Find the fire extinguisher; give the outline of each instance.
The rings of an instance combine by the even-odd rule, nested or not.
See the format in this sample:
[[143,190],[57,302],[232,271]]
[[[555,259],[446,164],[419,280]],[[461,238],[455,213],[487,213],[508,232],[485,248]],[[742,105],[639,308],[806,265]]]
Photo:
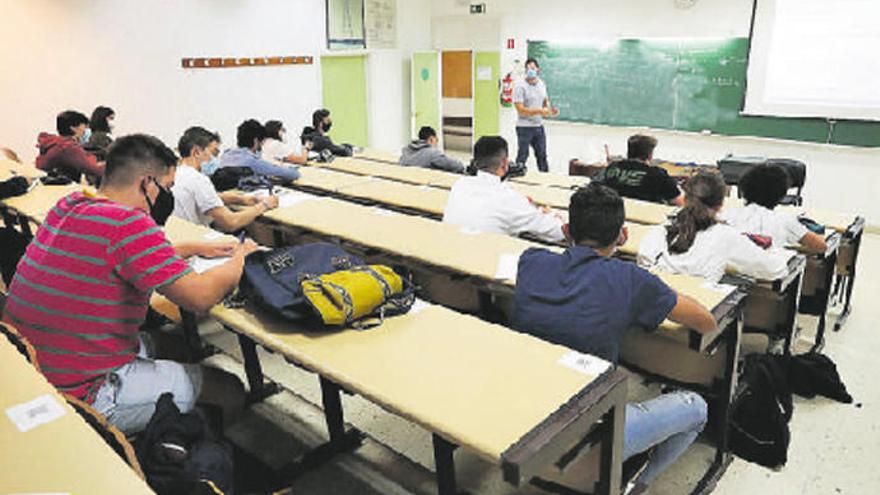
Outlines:
[[512,75],[509,71],[501,81],[501,88],[500,95],[501,105],[504,107],[511,107],[513,99],[513,80]]

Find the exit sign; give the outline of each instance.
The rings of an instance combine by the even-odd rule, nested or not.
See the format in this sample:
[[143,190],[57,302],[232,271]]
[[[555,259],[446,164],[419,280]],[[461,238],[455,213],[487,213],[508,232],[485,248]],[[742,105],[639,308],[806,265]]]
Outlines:
[[471,4],[470,7],[470,13],[473,14],[484,14],[486,11],[486,6],[485,2],[480,4]]

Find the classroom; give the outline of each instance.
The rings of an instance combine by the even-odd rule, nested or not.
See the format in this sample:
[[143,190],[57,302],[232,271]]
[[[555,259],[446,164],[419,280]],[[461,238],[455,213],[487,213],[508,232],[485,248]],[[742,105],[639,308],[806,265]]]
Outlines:
[[0,109],[0,494],[332,495],[605,495],[880,494],[880,474],[869,459],[880,450],[880,392],[870,378],[880,347],[880,307],[870,299],[880,285],[880,98],[875,81],[880,71],[880,3],[866,0],[254,0],[147,2],[132,0],[0,0]]

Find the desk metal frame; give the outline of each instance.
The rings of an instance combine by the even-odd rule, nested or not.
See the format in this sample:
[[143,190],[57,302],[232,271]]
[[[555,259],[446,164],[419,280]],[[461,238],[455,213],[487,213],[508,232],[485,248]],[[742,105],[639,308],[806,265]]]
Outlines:
[[840,244],[833,296],[836,304],[844,303],[843,309],[835,322],[834,331],[839,331],[845,323],[852,310],[851,304],[853,288],[856,276],[857,261],[865,229],[865,219],[858,216],[843,234]]

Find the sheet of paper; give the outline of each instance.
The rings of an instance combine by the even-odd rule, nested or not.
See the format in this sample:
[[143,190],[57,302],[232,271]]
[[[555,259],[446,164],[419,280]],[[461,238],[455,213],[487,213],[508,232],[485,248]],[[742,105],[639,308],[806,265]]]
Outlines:
[[478,66],[477,71],[477,80],[484,81],[488,81],[492,80],[492,66]]
[[734,291],[736,288],[735,286],[726,284],[718,283],[707,281],[700,286],[704,288],[713,291],[720,293],[726,293],[728,294]]
[[373,210],[374,214],[386,217],[391,217],[396,215],[396,213],[392,211],[377,207],[373,208]]
[[226,235],[220,232],[216,231],[212,231],[205,234],[204,234],[203,238],[210,241],[222,239],[222,238]]
[[16,427],[22,432],[26,432],[41,425],[52,422],[65,415],[66,411],[58,399],[49,393],[32,400],[6,409],[6,414]]
[[189,263],[193,270],[197,273],[201,274],[212,268],[219,266],[227,262],[230,258],[226,257],[209,259],[199,256],[190,257]]
[[562,356],[558,361],[558,364],[572,369],[586,375],[598,376],[605,372],[611,365],[609,362],[595,356],[584,354],[576,351],[572,351]]
[[509,280],[516,281],[518,268],[519,254],[503,254],[499,257],[496,271],[495,278],[501,280]]
[[278,195],[279,201],[279,208],[291,207],[304,202],[318,200],[319,198],[315,196],[290,191],[286,191],[282,194]]

